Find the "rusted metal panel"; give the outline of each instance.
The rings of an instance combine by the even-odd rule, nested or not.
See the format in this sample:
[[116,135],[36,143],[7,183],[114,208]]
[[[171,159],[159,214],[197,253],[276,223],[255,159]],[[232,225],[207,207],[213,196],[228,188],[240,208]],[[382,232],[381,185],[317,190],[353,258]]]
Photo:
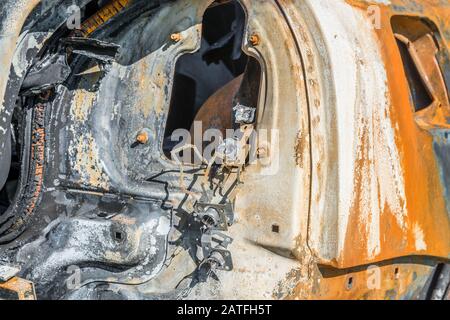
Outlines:
[[[18,277],[14,277],[6,282],[0,282],[0,289],[2,296],[6,295],[11,297],[11,300],[36,300],[36,296],[34,287],[33,283],[24,279]],[[11,294],[6,293],[10,292]]]
[[[377,31],[372,27],[366,8],[360,8],[361,2],[355,2],[353,6],[345,2],[311,1],[308,6],[316,21],[309,26],[318,25],[317,35],[312,35],[312,31],[297,30],[300,39],[310,37],[315,46],[310,52],[305,48],[306,73],[310,72],[309,92],[319,91],[324,99],[311,101],[312,169],[313,177],[311,214],[309,228],[309,244],[319,262],[341,268],[345,268],[410,255],[427,255],[448,258],[450,246],[449,219],[445,198],[444,187],[436,157],[433,150],[433,136],[418,127],[412,114],[406,80],[402,70],[398,50],[390,25],[390,19],[394,6],[382,6],[383,28]],[[315,64],[322,66],[324,71],[316,81],[313,73]]]
[[404,263],[405,264],[388,264],[355,269],[349,272],[335,270],[317,269],[312,277],[316,278],[313,285],[305,290],[304,286],[298,285],[293,291],[289,298],[294,299],[319,300],[397,300],[401,299],[406,300],[414,300],[419,299],[429,277],[430,271],[430,267],[424,265],[420,265]]
[[[209,98],[201,108],[194,121],[200,121],[203,125],[203,130],[214,129],[222,130],[222,134],[226,136],[226,128],[232,128],[232,124],[231,111],[233,107],[233,100],[236,95],[237,94],[242,83],[242,75],[228,84],[220,91]],[[216,105],[220,105],[224,107],[218,109]],[[194,128],[191,128],[191,133],[194,134]]]

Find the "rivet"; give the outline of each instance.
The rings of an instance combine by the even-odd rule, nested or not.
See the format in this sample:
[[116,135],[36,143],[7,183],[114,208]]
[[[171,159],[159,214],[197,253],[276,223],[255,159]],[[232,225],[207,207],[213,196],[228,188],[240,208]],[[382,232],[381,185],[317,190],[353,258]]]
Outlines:
[[172,33],[170,37],[172,41],[177,42],[181,41],[182,38],[180,33]]
[[254,46],[258,46],[260,43],[260,39],[259,35],[255,34],[251,35],[249,39],[251,44]]
[[142,131],[137,135],[136,140],[137,142],[141,144],[144,144],[148,143],[149,139],[149,136],[147,132],[146,131]]

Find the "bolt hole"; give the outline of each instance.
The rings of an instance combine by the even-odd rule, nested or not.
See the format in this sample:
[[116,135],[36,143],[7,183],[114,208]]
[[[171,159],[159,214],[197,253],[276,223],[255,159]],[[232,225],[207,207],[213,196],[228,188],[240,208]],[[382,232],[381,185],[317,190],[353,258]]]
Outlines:
[[347,288],[348,290],[352,289],[354,284],[354,280],[353,277],[349,277],[347,280]]
[[123,234],[120,232],[116,232],[115,231],[114,236],[117,241],[122,241],[123,239]]
[[396,279],[400,278],[399,277],[399,268],[397,268],[399,267],[395,268],[394,272],[395,278]]
[[272,224],[272,232],[275,233],[279,233],[280,231],[280,227],[278,225],[274,224],[273,226]]

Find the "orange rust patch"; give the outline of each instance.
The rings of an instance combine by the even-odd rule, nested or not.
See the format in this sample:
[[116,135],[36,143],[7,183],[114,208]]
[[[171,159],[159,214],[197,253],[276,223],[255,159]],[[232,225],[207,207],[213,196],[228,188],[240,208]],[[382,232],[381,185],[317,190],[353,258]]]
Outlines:
[[308,147],[308,145],[306,139],[307,138],[307,134],[302,131],[300,131],[297,138],[295,148],[295,157],[296,163],[299,167],[303,167],[304,165],[304,161],[305,151]]
[[303,283],[299,283],[287,299],[324,300],[353,300],[357,299],[374,300],[418,299],[426,280],[430,275],[433,269],[425,265],[401,264],[391,264],[389,265],[379,266],[373,265],[366,268],[348,273],[329,271],[324,273],[320,270],[316,268],[310,284]]
[[36,300],[36,297],[33,283],[29,281],[16,277],[14,277],[8,281],[3,283],[0,282],[0,289],[13,292],[17,294],[18,301],[19,300]]

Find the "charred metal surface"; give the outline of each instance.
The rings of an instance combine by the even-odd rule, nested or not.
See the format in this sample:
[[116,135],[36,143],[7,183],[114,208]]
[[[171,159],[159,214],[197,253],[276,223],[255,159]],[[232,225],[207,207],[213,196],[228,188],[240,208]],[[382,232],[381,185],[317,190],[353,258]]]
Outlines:
[[[450,4],[435,1],[291,0],[264,1],[146,0],[77,1],[82,25],[74,30],[67,27],[72,0],[5,1],[0,7],[0,191],[11,179],[12,147],[20,149],[20,169],[15,196],[0,217],[0,270],[12,265],[18,273],[0,280],[0,287],[16,298],[61,299],[242,299],[431,299],[444,299],[448,293],[448,265],[450,254],[450,181],[449,152]],[[202,123],[202,134],[209,128],[224,133],[237,128],[235,135],[218,143],[212,160],[198,153],[199,164],[182,163],[176,156],[198,148],[195,142],[178,149],[164,150],[175,95],[189,88],[177,88],[177,78],[193,76],[182,62],[203,71],[192,87],[204,85],[204,90],[189,96],[199,108],[187,116]],[[431,102],[418,111],[399,42],[404,43]],[[205,41],[206,12],[214,7],[233,17],[212,44]],[[366,11],[374,4],[381,12],[381,28],[373,28]],[[247,149],[254,131],[267,133],[258,137],[255,163]],[[195,134],[196,123],[184,129]]]

